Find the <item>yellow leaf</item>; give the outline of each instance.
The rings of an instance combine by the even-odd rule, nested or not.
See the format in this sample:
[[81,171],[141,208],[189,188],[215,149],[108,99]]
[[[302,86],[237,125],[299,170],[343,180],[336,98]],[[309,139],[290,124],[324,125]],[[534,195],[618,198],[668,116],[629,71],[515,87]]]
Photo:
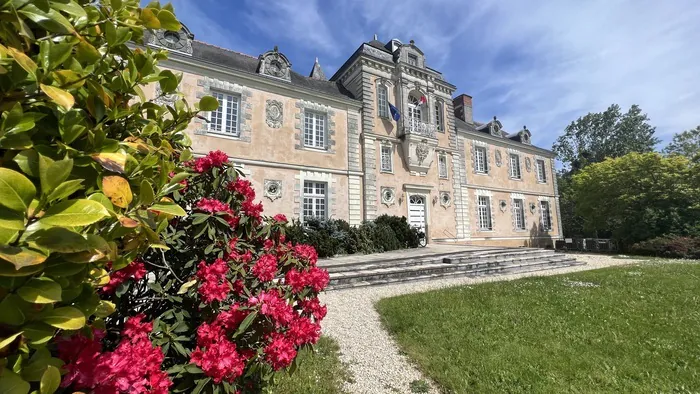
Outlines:
[[149,8],[144,8],[141,12],[141,16],[140,18],[146,28],[153,29],[161,29],[161,24],[159,20],[153,10]]
[[124,152],[117,152],[115,153],[99,153],[91,155],[92,158],[99,163],[106,169],[110,171],[119,173],[123,174],[125,169],[126,162],[127,156]]
[[75,102],[74,98],[72,94],[64,90],[51,86],[40,84],[41,90],[59,105],[63,107],[68,110],[71,109]]
[[129,136],[131,137],[127,137],[124,141],[124,144],[135,150],[136,150],[142,153],[147,153],[151,152],[149,147],[143,140],[139,138],[134,136]]
[[101,287],[106,285],[110,282],[110,277],[108,273],[105,269],[99,268],[92,268],[89,272],[89,276],[92,280],[94,284]]
[[62,87],[71,89],[78,88],[84,85],[85,81],[79,74],[71,70],[59,70],[52,73],[54,78]]
[[24,70],[33,75],[36,73],[37,67],[36,63],[24,53],[12,47],[7,48],[8,53]]
[[122,208],[127,208],[134,198],[129,184],[127,180],[119,176],[105,176],[102,181],[102,186],[104,194],[108,197],[113,204]]

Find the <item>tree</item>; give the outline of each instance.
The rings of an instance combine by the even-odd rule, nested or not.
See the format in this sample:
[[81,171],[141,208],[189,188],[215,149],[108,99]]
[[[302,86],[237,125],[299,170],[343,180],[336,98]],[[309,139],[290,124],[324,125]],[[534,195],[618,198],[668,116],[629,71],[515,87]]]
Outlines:
[[691,159],[700,156],[700,125],[695,128],[696,129],[687,130],[683,132],[675,134],[671,142],[664,148],[663,152],[667,155],[682,155]]
[[573,176],[572,181],[573,200],[577,214],[583,218],[585,229],[589,231],[608,232],[624,246],[640,241],[663,235],[696,235],[700,229],[700,191],[693,177],[695,166],[686,158],[682,156],[664,157],[657,153],[631,153],[624,156],[589,165]]
[[648,123],[649,119],[642,111],[638,105],[632,105],[626,114],[622,114],[619,105],[613,104],[606,111],[599,113],[589,113],[573,122],[567,127],[564,134],[560,136],[554,144],[553,149],[559,159],[564,165],[565,171],[576,171],[583,168],[592,163],[600,162],[609,157],[614,158],[633,152],[644,153],[654,151],[654,146],[661,141],[654,136],[655,128]]

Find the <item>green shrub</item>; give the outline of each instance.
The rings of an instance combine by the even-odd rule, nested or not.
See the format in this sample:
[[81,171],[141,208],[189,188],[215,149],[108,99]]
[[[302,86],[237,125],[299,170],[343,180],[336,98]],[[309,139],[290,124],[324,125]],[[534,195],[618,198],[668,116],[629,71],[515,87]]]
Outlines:
[[419,241],[418,234],[418,230],[410,227],[406,218],[402,216],[403,217],[385,215],[381,215],[374,221],[379,225],[384,224],[390,227],[394,232],[398,241],[402,248],[414,248],[418,247]]
[[664,236],[637,243],[631,246],[630,250],[631,254],[650,256],[673,258],[677,258],[700,259],[700,237]]
[[373,234],[373,241],[376,249],[380,250],[382,252],[390,251],[399,249],[403,248],[393,229],[389,225],[382,223],[375,223]]

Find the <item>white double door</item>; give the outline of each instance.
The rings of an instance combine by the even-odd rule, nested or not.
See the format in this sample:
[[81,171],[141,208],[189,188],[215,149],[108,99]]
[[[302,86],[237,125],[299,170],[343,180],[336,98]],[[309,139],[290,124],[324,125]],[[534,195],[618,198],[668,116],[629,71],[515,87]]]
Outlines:
[[426,197],[423,195],[414,194],[409,196],[408,211],[408,221],[410,226],[420,228],[424,233],[426,230]]

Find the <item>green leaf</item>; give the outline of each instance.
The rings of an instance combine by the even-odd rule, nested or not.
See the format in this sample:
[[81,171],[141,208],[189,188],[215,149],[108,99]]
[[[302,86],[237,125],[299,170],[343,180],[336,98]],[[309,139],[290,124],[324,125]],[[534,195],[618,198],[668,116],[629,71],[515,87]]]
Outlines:
[[28,394],[30,390],[30,384],[22,379],[19,375],[8,369],[4,368],[0,375],[0,393],[5,394]]
[[15,156],[13,160],[20,168],[24,173],[30,176],[35,177],[39,177],[39,155],[35,150],[31,149],[22,151]]
[[61,382],[61,376],[59,371],[56,367],[49,365],[44,373],[41,378],[40,385],[40,394],[53,394],[58,388]]
[[36,194],[36,188],[32,182],[20,173],[6,168],[0,168],[0,204],[15,211],[22,212],[26,212],[29,205]]
[[53,327],[41,322],[33,322],[23,326],[23,328],[25,337],[30,340],[30,343],[38,345],[48,342],[54,335],[56,331]]
[[217,99],[211,96],[206,96],[202,98],[201,97],[199,104],[199,109],[203,111],[212,111],[216,110],[219,106],[219,103]]
[[40,9],[36,6],[30,3],[25,3],[17,12],[25,16],[43,28],[53,33],[57,33],[68,34],[74,32],[74,29],[71,23],[62,15],[54,9],[50,9],[46,11]]
[[0,351],[1,351],[15,341],[19,336],[23,334],[23,332],[18,332],[6,338],[1,339],[0,342]]
[[185,216],[188,214],[178,204],[171,202],[161,202],[153,205],[147,210],[152,211],[157,211],[159,212],[177,216]]
[[109,301],[104,300],[100,300],[99,304],[95,312],[95,316],[103,318],[108,316],[115,312],[116,308],[115,304]]
[[0,277],[19,277],[30,276],[41,272],[46,268],[44,263],[35,265],[27,266],[17,269],[14,264],[0,259]]
[[14,230],[0,227],[0,244],[10,244],[14,242],[19,234],[19,230]]
[[161,28],[172,31],[178,31],[181,29],[181,25],[179,21],[178,21],[173,13],[167,10],[162,9],[158,12],[157,17],[160,23]]
[[64,199],[68,197],[77,191],[83,189],[84,187],[82,184],[83,180],[81,179],[72,180],[66,181],[57,186],[49,195],[47,199],[48,202],[52,202],[56,200],[60,200]]
[[88,200],[99,202],[101,204],[109,211],[114,211],[114,207],[108,197],[101,193],[94,193],[88,197]]
[[46,260],[47,256],[41,253],[25,247],[17,247],[6,245],[0,245],[0,258],[13,264],[16,270],[26,267],[41,264]]
[[198,280],[194,279],[184,283],[184,284],[181,285],[177,293],[178,294],[185,294],[189,288],[196,284]]
[[0,228],[12,230],[25,230],[25,223],[24,214],[21,212],[13,211],[3,207],[0,207]]
[[246,330],[254,320],[257,316],[257,312],[252,312],[242,321],[239,327],[236,331],[233,336],[234,338],[238,336]]
[[23,52],[19,51],[12,47],[8,47],[7,52],[21,67],[31,75],[35,75],[37,67],[36,63],[28,56]]
[[61,286],[57,283],[47,277],[41,277],[37,278],[32,278],[20,288],[17,290],[17,294],[23,299],[28,302],[36,304],[44,304],[53,303],[61,301]]
[[176,75],[172,71],[168,70],[164,70],[159,73],[159,75],[164,78],[159,81],[159,84],[163,93],[171,93],[176,91],[178,86],[178,79]]
[[73,307],[67,306],[65,307],[57,308],[44,316],[43,321],[48,324],[59,329],[70,330],[78,330],[84,326],[86,320],[84,315],[81,311]]
[[71,109],[75,103],[75,99],[71,93],[67,91],[50,85],[40,84],[41,90],[48,96],[57,104],[61,106],[67,110]]
[[[14,294],[8,294],[0,303],[0,323],[2,323],[14,326],[19,326],[25,322],[25,315],[20,306],[22,301],[20,297]],[[26,328],[25,333],[26,335]]]
[[139,194],[139,205],[144,205],[146,206],[152,204],[155,199],[155,196],[152,188],[149,182],[144,179],[141,183]]
[[97,222],[106,217],[110,216],[108,211],[101,203],[85,199],[79,200],[68,200],[58,203],[47,210],[40,222],[46,225],[67,227],[84,226]]
[[40,154],[39,159],[39,174],[41,185],[42,194],[45,196],[49,195],[55,188],[67,179],[71,172],[73,167],[73,159],[67,159],[54,161],[47,157]]
[[161,25],[159,20],[156,15],[153,9],[149,8],[145,8],[141,10],[140,19],[144,26],[149,29],[160,29]]

